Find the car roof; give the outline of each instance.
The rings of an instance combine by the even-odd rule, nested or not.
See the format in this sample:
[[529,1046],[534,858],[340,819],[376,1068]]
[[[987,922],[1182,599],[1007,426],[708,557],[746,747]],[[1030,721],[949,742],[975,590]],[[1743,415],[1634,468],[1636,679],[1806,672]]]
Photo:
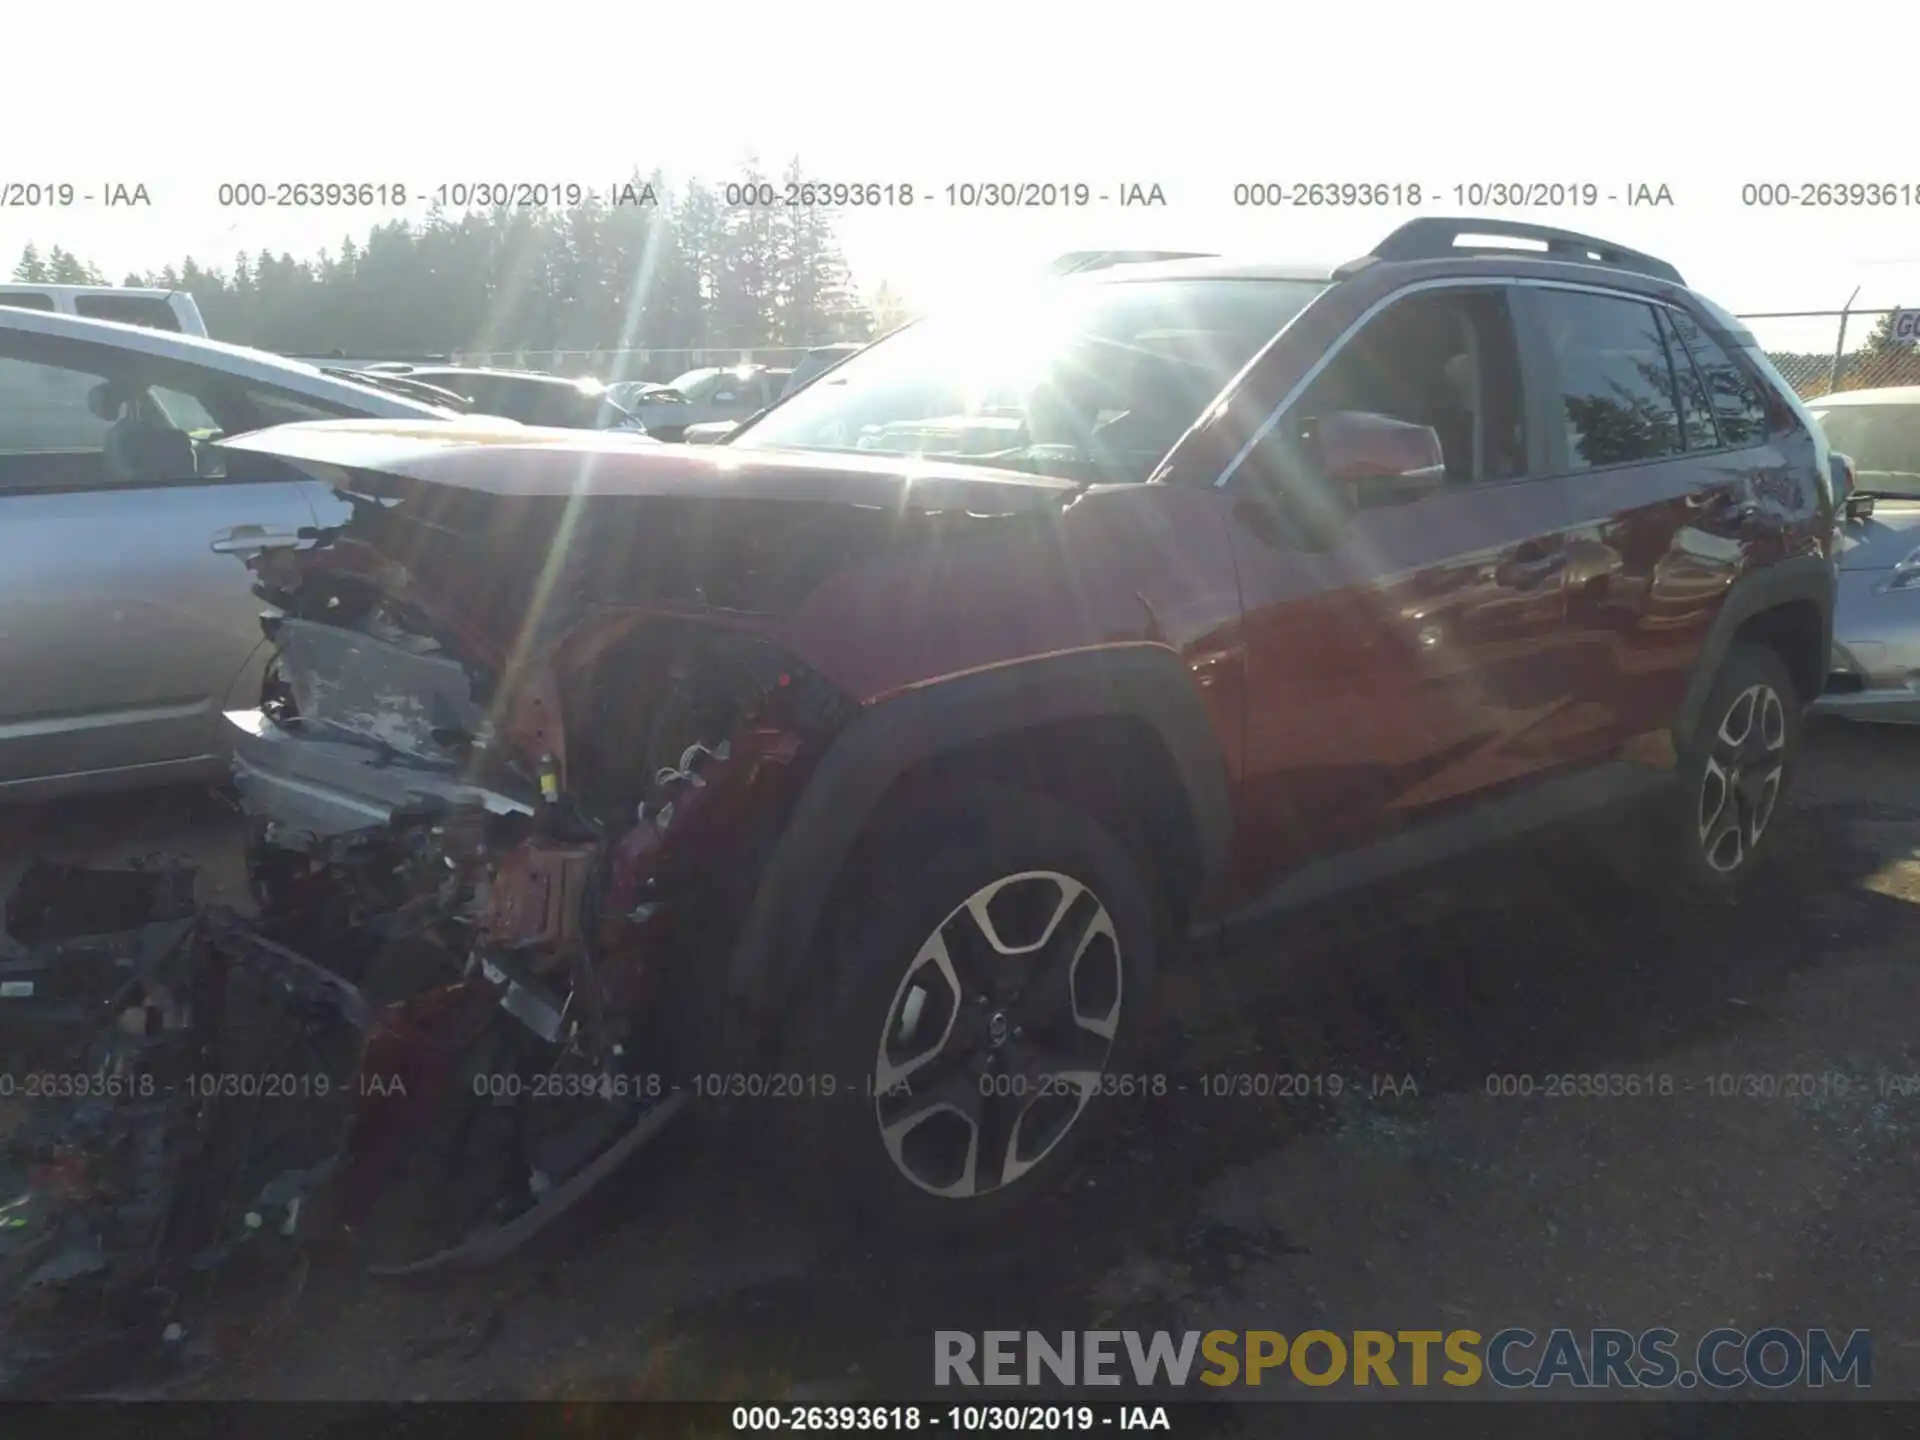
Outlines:
[[177,294],[187,293],[178,289],[143,287],[128,287],[93,284],[54,284],[31,281],[12,280],[0,282],[0,293],[20,292],[71,297],[77,296],[118,295],[154,299],[168,299]]
[[1306,262],[1282,262],[1216,257],[1123,264],[1063,277],[1070,283],[1099,284],[1132,283],[1157,280],[1286,280],[1331,283],[1337,265]]
[[1809,408],[1920,405],[1920,385],[1910,385],[1851,390],[1811,398],[1804,402]]
[[426,404],[331,376],[312,365],[249,347],[135,325],[41,311],[0,307],[0,330],[96,344],[176,363],[204,366],[259,383],[305,392],[316,398],[366,405],[371,413],[395,417],[437,415],[446,413]]

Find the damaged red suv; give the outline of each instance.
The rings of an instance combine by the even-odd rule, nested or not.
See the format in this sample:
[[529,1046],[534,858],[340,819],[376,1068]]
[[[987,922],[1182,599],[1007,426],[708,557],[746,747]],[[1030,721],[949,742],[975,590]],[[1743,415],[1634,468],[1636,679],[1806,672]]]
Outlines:
[[283,426],[229,443],[304,471],[323,512],[311,542],[255,560],[276,652],[261,710],[231,717],[264,925],[365,993],[389,1034],[428,1037],[444,1064],[434,1138],[409,1145],[510,1218],[591,1183],[687,1096],[764,1098],[848,1205],[894,1225],[962,1222],[997,1213],[1059,1178],[1140,1032],[1156,979],[1195,934],[1215,935],[1491,839],[1638,799],[1675,880],[1719,892],[1750,874],[1771,837],[1806,707],[1826,673],[1834,589],[1830,458],[1817,429],[1743,329],[1662,262],[1591,237],[1508,223],[1417,220],[1338,269],[1185,261],[1117,265],[896,332],[715,447],[641,446],[592,434],[341,422]]

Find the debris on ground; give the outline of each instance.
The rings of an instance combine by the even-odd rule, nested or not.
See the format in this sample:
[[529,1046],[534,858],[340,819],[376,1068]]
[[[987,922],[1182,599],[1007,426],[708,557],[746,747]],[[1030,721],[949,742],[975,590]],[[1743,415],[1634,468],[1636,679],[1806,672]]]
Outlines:
[[[40,1398],[164,1384],[260,1342],[300,1292],[315,1243],[351,1237],[390,1273],[416,1274],[497,1260],[552,1223],[665,1124],[680,1105],[671,1093],[616,1103],[583,1083],[575,1107],[543,1107],[566,1121],[537,1130],[476,1077],[526,1074],[520,1025],[492,987],[464,988],[455,973],[376,1002],[342,974],[341,955],[379,942],[365,928],[289,908],[253,921],[226,907],[196,904],[190,869],[93,869],[40,861],[30,867],[6,905],[7,935],[0,950],[0,1398]],[[292,929],[337,962],[324,965],[284,942]]]
[[[347,1104],[367,1014],[353,989],[251,935],[237,917],[218,910],[195,911],[191,871],[108,871],[39,863],[30,868],[6,907],[10,945],[0,968],[0,1397],[72,1393],[159,1361],[163,1369],[207,1356],[188,1342],[222,1272],[243,1248],[259,1269],[293,1273],[304,1212],[328,1179],[346,1137]],[[277,1075],[306,1075],[304,1087],[274,1082]]]

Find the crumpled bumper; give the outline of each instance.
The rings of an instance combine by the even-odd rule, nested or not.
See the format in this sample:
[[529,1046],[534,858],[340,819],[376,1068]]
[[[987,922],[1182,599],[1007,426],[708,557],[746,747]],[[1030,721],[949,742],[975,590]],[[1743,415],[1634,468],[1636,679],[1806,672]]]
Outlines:
[[385,825],[399,812],[437,804],[482,806],[493,814],[533,814],[532,803],[469,782],[457,774],[394,763],[383,753],[352,742],[308,738],[279,728],[257,710],[227,712],[225,719],[233,761],[233,779],[247,814],[274,827],[276,843],[296,849],[302,836],[322,839]]

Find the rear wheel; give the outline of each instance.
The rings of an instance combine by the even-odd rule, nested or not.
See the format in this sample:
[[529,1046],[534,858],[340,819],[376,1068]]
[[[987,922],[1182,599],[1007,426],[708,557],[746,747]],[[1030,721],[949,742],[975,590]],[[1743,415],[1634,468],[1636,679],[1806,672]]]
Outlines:
[[1741,644],[1732,650],[1706,705],[1697,730],[1681,755],[1679,796],[1668,825],[1677,882],[1681,892],[1709,896],[1730,894],[1753,870],[1778,832],[1783,795],[1797,755],[1801,729],[1801,706],[1792,677],[1784,661],[1769,648]]
[[835,900],[814,976],[818,989],[797,1039],[795,1069],[834,1077],[837,1101],[796,1107],[795,1116],[834,1196],[859,1215],[889,1228],[919,1230],[964,1227],[999,1215],[1063,1181],[1102,1108],[1102,1097],[1140,1028],[1152,984],[1154,931],[1146,880],[1122,845],[1087,817],[1049,798],[984,785],[963,798],[926,807],[873,848]]

